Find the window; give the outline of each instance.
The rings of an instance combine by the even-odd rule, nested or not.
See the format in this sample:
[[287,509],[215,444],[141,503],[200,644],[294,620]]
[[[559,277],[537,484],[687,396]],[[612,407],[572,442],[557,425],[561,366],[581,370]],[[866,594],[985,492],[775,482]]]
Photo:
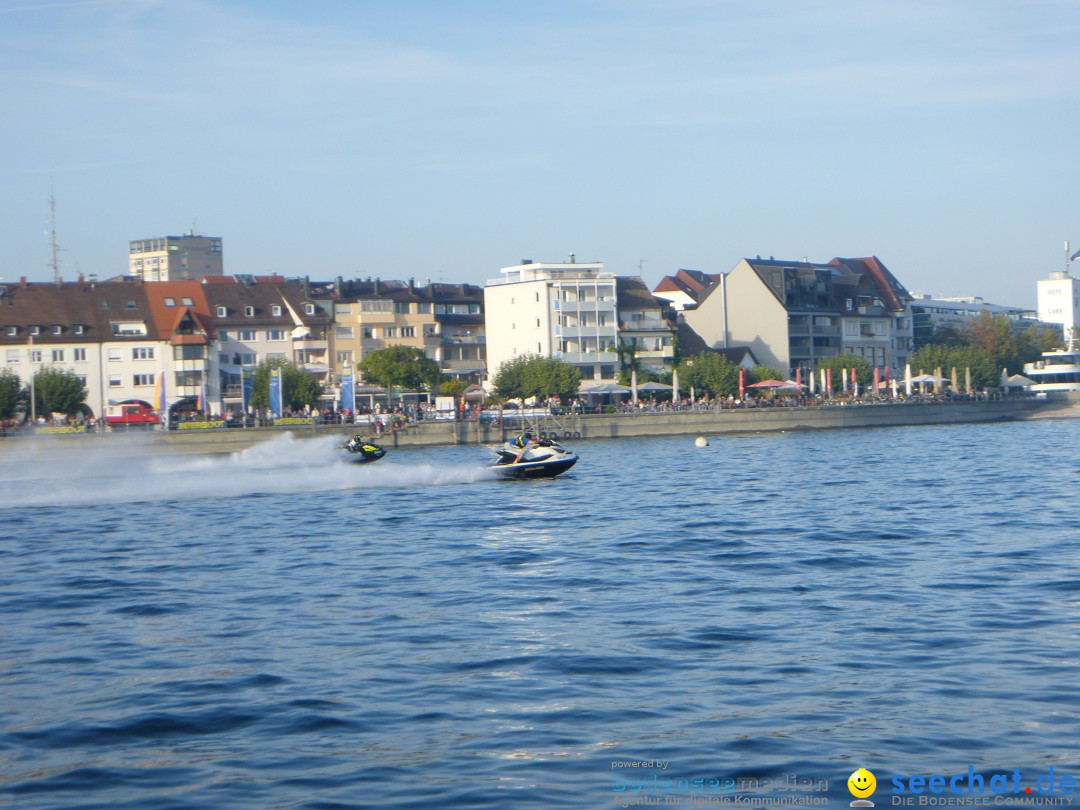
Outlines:
[[35,325],[29,327],[29,331],[31,335],[35,336],[40,335],[40,327]]
[[394,306],[394,312],[398,314],[409,314],[409,302],[396,302]]
[[85,330],[84,325],[80,324],[76,324],[73,329],[75,335],[83,335]]
[[110,375],[109,380],[109,387],[122,387],[122,380],[120,375]]
[[393,302],[389,301],[376,301],[366,300],[361,302],[361,312],[365,313],[392,312]]
[[285,340],[285,331],[281,329],[267,329],[267,341],[281,341]]
[[108,361],[118,361],[122,359],[121,354],[121,349],[117,348],[110,348],[108,351]]
[[135,387],[146,386],[153,386],[155,381],[155,374],[134,374],[133,383]]
[[228,312],[227,307],[223,306],[216,306],[216,316],[222,318],[227,317]]
[[51,354],[52,362],[64,362],[64,349],[52,349]]
[[171,297],[165,297],[164,300],[164,305],[167,307],[175,307],[175,299]]
[[230,356],[227,352],[223,353],[219,352],[219,365],[230,365]]
[[42,351],[38,349],[34,349],[30,351],[30,363],[38,363],[42,362]]
[[53,325],[51,330],[53,335],[61,335],[63,332],[63,325]]
[[202,372],[197,370],[184,370],[175,372],[175,382],[178,387],[186,386],[193,387],[200,386],[202,382],[203,378]]
[[16,326],[6,326],[6,332],[7,336],[17,336],[18,327]]
[[75,348],[73,351],[74,357],[74,361],[81,362],[86,361],[86,352],[85,348]]
[[397,337],[397,327],[385,327],[383,330],[383,337],[385,338],[392,339]]
[[282,307],[279,305],[271,305],[271,315],[277,317],[281,316],[282,312]]
[[247,317],[253,317],[255,313],[255,307],[248,305],[243,308],[244,315]]
[[205,358],[205,347],[197,345],[182,345],[180,346],[174,346],[174,359],[179,360],[200,360]]
[[415,327],[411,326],[405,326],[401,328],[401,334],[403,338],[410,338],[415,337]]
[[185,306],[194,306],[192,298],[188,297],[183,297],[180,302]]
[[256,355],[253,353],[242,353],[236,353],[240,360],[239,364],[245,366],[255,365],[256,360],[255,359]]
[[352,339],[354,336],[354,328],[351,326],[339,326],[341,325],[335,327],[335,337],[339,339]]
[[431,303],[417,303],[417,314],[431,314],[432,310],[432,306]]
[[154,347],[134,347],[132,350],[132,360],[150,360],[154,359]]
[[229,333],[225,330],[218,330],[218,334],[220,342],[227,342],[229,339]]
[[137,302],[133,300],[125,300],[125,307],[129,309],[137,309]]
[[19,362],[19,356],[21,353],[21,349],[6,349],[6,361],[8,364],[17,363]]
[[354,352],[350,350],[346,351],[339,351],[335,354],[338,365],[351,364],[353,361]]
[[536,318],[536,327],[540,327],[541,325],[541,320],[540,318]]
[[305,314],[312,315],[316,314],[316,308],[315,304],[311,303],[307,303],[305,306]]
[[242,342],[247,342],[256,340],[255,334],[256,336],[255,330],[243,329],[239,331],[238,336],[238,340]]

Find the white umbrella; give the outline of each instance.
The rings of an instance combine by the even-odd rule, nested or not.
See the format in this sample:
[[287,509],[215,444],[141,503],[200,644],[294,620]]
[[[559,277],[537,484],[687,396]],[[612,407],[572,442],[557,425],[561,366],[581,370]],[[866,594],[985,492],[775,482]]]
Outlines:
[[638,399],[638,386],[636,369],[631,369],[631,389],[632,393],[631,400],[636,406]]
[[679,383],[678,372],[676,368],[673,372],[673,376],[672,391],[673,389],[672,400],[673,404],[678,400],[679,394]]
[[912,377],[910,364],[905,364],[905,396],[909,398],[912,394]]

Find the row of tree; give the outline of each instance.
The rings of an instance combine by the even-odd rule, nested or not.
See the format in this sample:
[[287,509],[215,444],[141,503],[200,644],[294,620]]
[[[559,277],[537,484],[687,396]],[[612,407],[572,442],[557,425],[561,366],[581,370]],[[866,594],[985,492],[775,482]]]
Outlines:
[[32,384],[24,386],[19,375],[7,369],[0,369],[0,419],[13,419],[20,413],[30,413],[30,391],[33,390],[34,400],[33,410],[38,414],[62,413],[69,415],[77,414],[88,393],[74,372],[45,365],[34,374]]

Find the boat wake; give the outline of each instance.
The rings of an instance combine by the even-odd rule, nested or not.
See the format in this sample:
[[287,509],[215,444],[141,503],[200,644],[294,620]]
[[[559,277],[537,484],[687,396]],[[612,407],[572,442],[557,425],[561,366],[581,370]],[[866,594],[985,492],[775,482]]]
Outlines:
[[240,452],[227,455],[184,455],[145,440],[78,447],[76,453],[58,452],[59,444],[46,448],[36,443],[18,446],[5,453],[0,476],[0,509],[9,508],[241,497],[245,495],[307,493],[361,489],[416,487],[464,483],[489,479],[490,473],[472,464],[409,463],[406,458],[389,456],[375,464],[361,465],[349,463],[338,447],[340,438],[330,437],[297,440],[290,434],[283,434]]

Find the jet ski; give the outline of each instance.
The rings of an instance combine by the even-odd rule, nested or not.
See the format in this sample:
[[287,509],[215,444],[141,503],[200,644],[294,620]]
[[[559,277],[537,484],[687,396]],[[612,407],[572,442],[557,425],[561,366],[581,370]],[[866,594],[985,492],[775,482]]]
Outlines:
[[496,449],[497,459],[494,465],[487,467],[502,477],[513,478],[533,478],[554,477],[570,469],[578,460],[576,454],[564,448],[552,440],[544,439],[535,444],[530,444],[518,462],[514,463],[521,448],[513,442],[507,442]]
[[355,463],[370,463],[381,459],[386,453],[385,449],[358,434],[348,441],[339,446],[349,452],[345,460]]

